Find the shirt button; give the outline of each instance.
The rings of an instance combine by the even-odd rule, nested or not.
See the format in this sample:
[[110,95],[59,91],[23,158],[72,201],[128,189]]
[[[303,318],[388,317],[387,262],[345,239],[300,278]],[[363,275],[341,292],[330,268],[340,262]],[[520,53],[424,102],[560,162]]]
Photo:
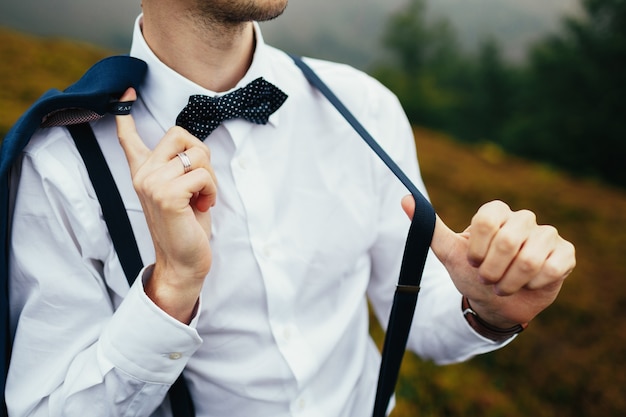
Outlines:
[[239,157],[237,161],[238,166],[242,169],[245,170],[249,168],[250,163],[247,157]]
[[182,358],[182,353],[178,352],[173,352],[169,354],[169,359],[173,360],[177,360]]
[[265,245],[262,250],[263,255],[267,258],[271,258],[273,254],[273,251],[270,245]]
[[284,339],[288,342],[292,339],[293,335],[293,333],[291,327],[285,327],[283,330],[283,335]]
[[305,399],[303,398],[299,398],[296,403],[296,407],[298,411],[301,411],[305,409],[307,404]]

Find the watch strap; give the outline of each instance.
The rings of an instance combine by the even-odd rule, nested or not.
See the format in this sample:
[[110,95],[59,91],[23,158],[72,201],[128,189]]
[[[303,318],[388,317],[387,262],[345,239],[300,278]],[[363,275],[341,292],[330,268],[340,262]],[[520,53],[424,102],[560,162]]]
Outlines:
[[480,335],[496,342],[502,342],[523,331],[528,325],[528,323],[520,324],[505,329],[494,326],[482,319],[472,308],[467,297],[463,295],[462,300],[462,308],[463,314],[469,325]]

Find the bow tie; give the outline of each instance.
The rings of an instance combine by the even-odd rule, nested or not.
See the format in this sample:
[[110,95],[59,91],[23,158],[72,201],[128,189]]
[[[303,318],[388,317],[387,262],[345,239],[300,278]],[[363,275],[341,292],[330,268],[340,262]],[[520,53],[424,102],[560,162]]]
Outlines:
[[270,116],[286,101],[287,95],[275,86],[262,78],[258,78],[246,86],[219,97],[211,97],[203,95],[193,95],[189,98],[189,102],[177,117],[176,124],[186,129],[195,136],[203,140],[225,120],[238,118],[242,118],[256,124],[267,124]]

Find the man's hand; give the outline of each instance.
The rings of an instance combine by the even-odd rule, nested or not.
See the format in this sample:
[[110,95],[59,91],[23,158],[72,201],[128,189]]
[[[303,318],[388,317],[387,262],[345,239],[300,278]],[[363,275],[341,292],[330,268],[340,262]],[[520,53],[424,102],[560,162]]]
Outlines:
[[[553,226],[537,225],[535,216],[532,212],[525,210],[514,212],[503,202],[493,201],[482,206],[474,216],[469,227],[463,232],[458,234],[449,229],[437,215],[436,223],[431,248],[440,261],[444,264],[458,290],[469,299],[471,306],[482,319],[496,327],[509,328],[517,324],[527,323],[554,301],[565,279],[575,267],[575,250],[572,244],[561,237]],[[409,218],[413,215],[415,204],[411,195],[402,199],[402,205]]]
[[[210,209],[216,202],[216,180],[210,162],[209,150],[203,143],[183,129],[176,126],[169,130],[153,151],[149,150],[138,135],[132,115],[116,116],[118,138],[128,160],[134,187],[141,202],[154,245],[156,257],[153,273],[145,288],[146,294],[166,312],[176,319],[187,323],[191,318],[205,278],[210,268],[212,260],[209,241],[211,226]],[[186,173],[183,164],[177,154],[185,152],[191,162],[191,170]],[[136,101],[136,92],[131,88],[122,96],[121,101]]]

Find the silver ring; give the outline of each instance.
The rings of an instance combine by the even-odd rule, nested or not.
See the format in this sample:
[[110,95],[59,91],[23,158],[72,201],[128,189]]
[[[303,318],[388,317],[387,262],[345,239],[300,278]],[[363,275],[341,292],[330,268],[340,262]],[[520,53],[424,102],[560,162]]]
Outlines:
[[192,170],[191,166],[192,167],[190,159],[186,153],[185,152],[181,152],[177,154],[177,156],[180,160],[183,166],[185,174],[191,171]]

